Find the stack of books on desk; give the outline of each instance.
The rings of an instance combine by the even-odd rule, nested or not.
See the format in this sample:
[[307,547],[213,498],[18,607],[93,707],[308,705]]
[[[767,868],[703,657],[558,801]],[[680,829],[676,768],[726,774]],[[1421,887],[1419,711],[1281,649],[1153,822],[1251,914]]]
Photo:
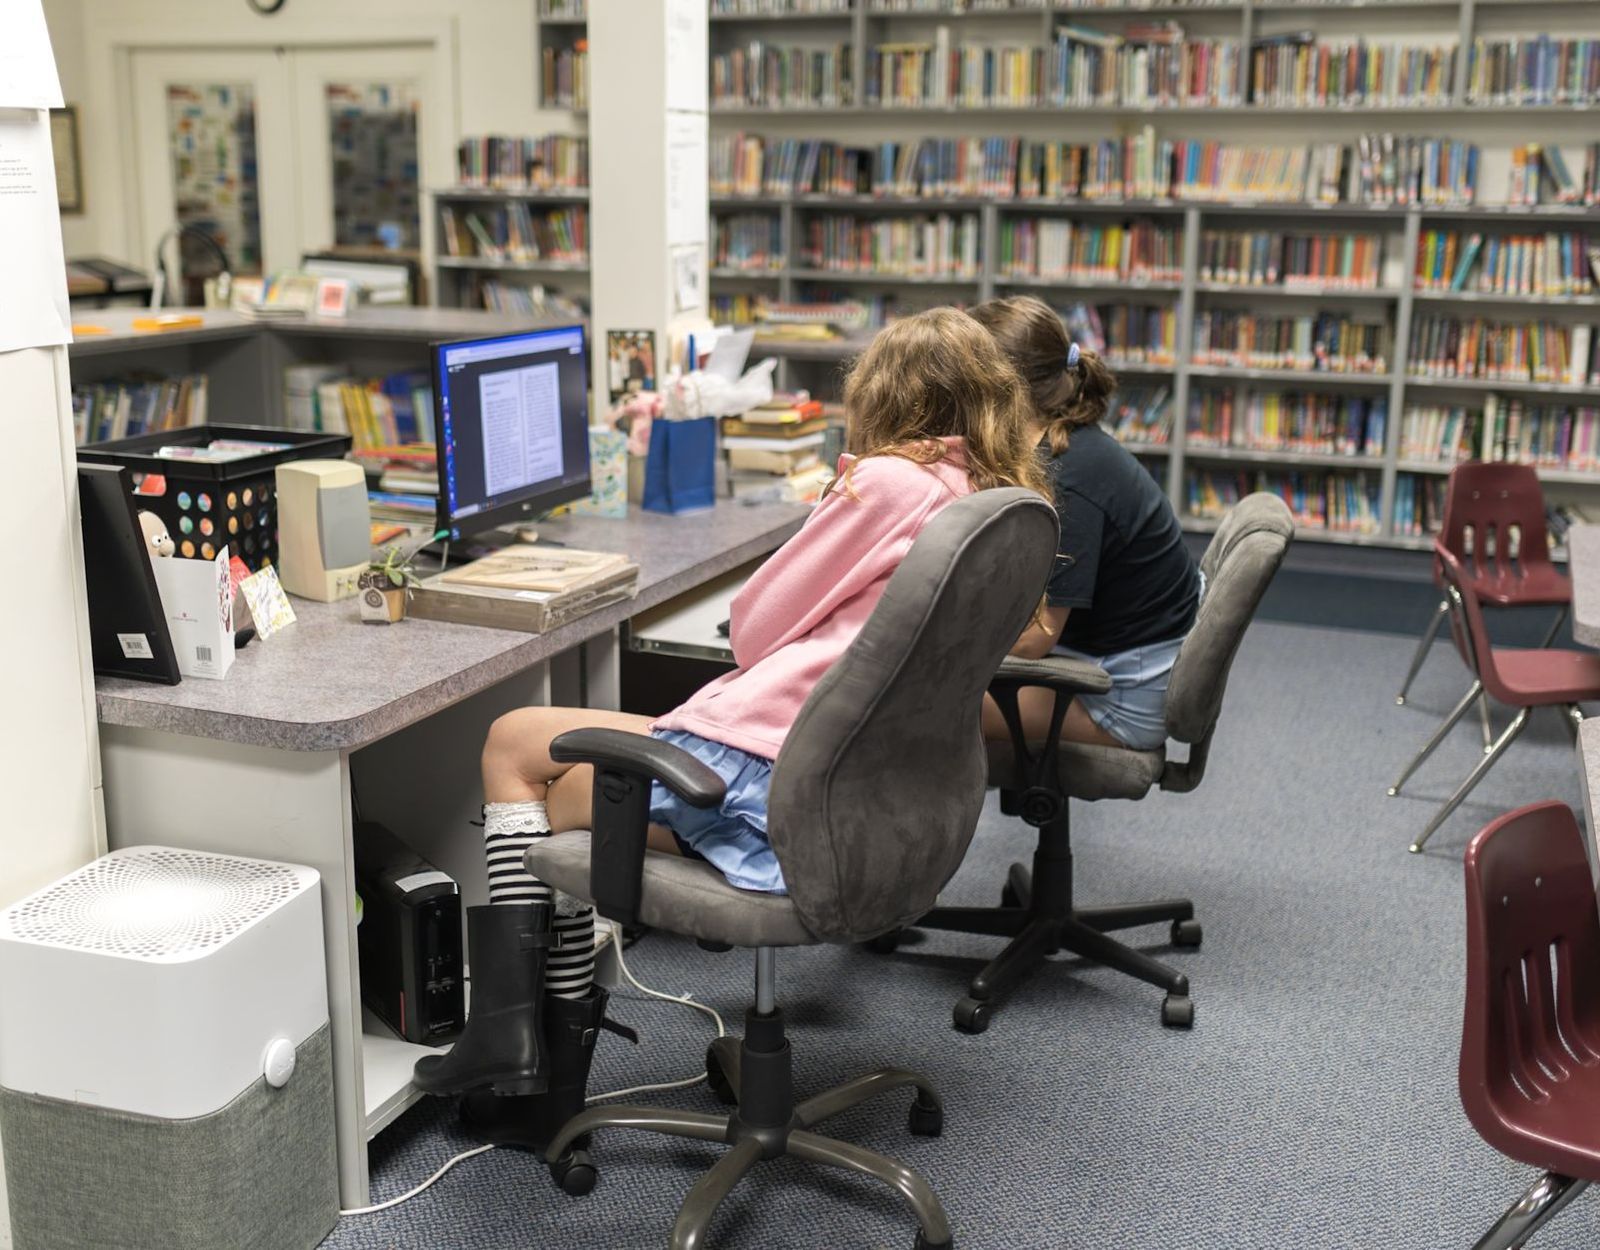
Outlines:
[[803,393],[780,393],[770,401],[738,417],[724,418],[722,432],[730,470],[787,475],[819,463],[828,425],[822,404]]
[[624,555],[535,545],[514,545],[463,567],[425,579],[414,593],[409,612],[414,617],[542,634],[582,615],[635,596],[639,567]]

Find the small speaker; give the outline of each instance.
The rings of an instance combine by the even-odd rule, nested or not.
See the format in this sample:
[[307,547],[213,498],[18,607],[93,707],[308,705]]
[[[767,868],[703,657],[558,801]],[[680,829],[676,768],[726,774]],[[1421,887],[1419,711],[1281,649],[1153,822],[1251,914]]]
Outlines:
[[0,985],[5,985],[5,1010],[0,1012],[0,1127],[16,1250],[80,1250],[85,1247],[299,1250],[317,1245],[337,1222],[338,1191],[331,1060],[318,873],[305,867],[158,847],[118,850],[0,913]]
[[286,591],[300,597],[327,602],[356,596],[360,576],[368,566],[371,547],[370,511],[364,471],[354,463],[337,460],[303,460],[277,465],[279,576]]

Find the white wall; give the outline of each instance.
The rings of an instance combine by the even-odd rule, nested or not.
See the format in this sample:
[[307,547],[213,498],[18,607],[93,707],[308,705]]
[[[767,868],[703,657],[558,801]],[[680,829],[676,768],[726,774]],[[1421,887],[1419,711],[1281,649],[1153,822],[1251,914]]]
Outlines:
[[237,0],[43,0],[67,101],[78,105],[84,155],[86,214],[62,219],[68,255],[100,253],[137,263],[128,224],[134,216],[125,188],[119,89],[108,43],[126,41],[191,47],[199,33],[213,47],[265,47],[307,44],[381,45],[411,30],[446,28],[453,46],[455,97],[443,103],[452,113],[451,133],[456,137],[488,133],[534,134],[573,129],[571,113],[546,113],[538,107],[538,44],[535,0],[290,0],[277,16],[262,17]]

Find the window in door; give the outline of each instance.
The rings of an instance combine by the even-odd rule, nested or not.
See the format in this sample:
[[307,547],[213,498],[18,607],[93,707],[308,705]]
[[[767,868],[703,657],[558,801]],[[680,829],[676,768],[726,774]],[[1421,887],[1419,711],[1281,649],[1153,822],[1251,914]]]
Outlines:
[[404,81],[327,82],[324,89],[327,106],[335,244],[341,247],[382,247],[392,250],[417,250],[420,246],[418,131],[419,104],[413,84]]
[[[255,91],[249,83],[171,82],[166,90],[176,220],[203,230],[220,244],[236,273],[261,273],[261,239],[257,155]],[[198,283],[221,270],[220,258],[200,240],[187,236],[181,241],[185,279]]]

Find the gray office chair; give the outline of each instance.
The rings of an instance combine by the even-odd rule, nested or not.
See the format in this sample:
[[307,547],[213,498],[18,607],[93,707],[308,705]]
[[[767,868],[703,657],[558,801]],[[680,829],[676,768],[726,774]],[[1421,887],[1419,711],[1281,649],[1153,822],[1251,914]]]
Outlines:
[[[1010,942],[971,982],[969,996],[958,1001],[953,1014],[956,1027],[970,1033],[987,1029],[993,1008],[1052,954],[1063,949],[1165,989],[1161,1020],[1170,1027],[1192,1027],[1194,1012],[1187,976],[1108,936],[1108,932],[1167,922],[1174,945],[1198,947],[1203,933],[1187,898],[1088,908],[1075,907],[1068,800],[1142,799],[1154,788],[1181,793],[1196,789],[1203,777],[1232,661],[1258,605],[1287,551],[1295,527],[1289,509],[1276,495],[1257,492],[1230,509],[1200,561],[1208,586],[1194,626],[1181,648],[1170,677],[1166,713],[1169,738],[1189,746],[1186,760],[1169,759],[1166,748],[1149,751],[1059,742],[1059,728],[1074,693],[1109,689],[1107,674],[1091,664],[1055,656],[1035,661],[1007,660],[990,687],[1012,730],[1012,742],[990,744],[990,784],[1002,789],[1002,809],[1040,830],[1032,868],[1012,864],[1000,907],[939,907],[915,922],[920,927],[1008,937]],[[1017,710],[1017,691],[1034,685],[1056,691],[1052,725],[1044,743],[1024,742]],[[899,935],[890,931],[871,943],[878,950],[892,949]]]
[[689,1190],[669,1242],[675,1250],[700,1248],[718,1206],[756,1162],[786,1154],[872,1176],[900,1191],[919,1221],[918,1248],[949,1247],[952,1238],[944,1210],[924,1178],[901,1163],[812,1131],[819,1122],[882,1092],[913,1086],[910,1131],[933,1136],[942,1130],[942,1105],[927,1079],[910,1071],[884,1068],[797,1103],[791,1090],[791,1053],[775,996],[775,947],[861,941],[923,915],[960,864],[974,833],[984,797],[987,763],[979,723],[982,696],[990,679],[1040,601],[1058,538],[1057,516],[1039,496],[1020,489],[995,489],[968,496],[941,511],[916,540],[857,639],[811,692],[785,742],[770,779],[769,832],[790,892],[785,896],[738,891],[705,862],[646,851],[647,803],[652,778],[697,806],[713,806],[724,794],[722,780],[688,754],[656,739],[610,730],[577,730],[555,739],[553,759],[595,764],[593,832],[565,834],[540,841],[525,857],[529,872],[562,890],[592,900],[602,915],[696,937],[704,944],[756,948],[755,997],[743,1037],[715,1041],[706,1056],[710,1085],[734,1111],[721,1115],[638,1106],[594,1106],[567,1123],[546,1152],[558,1181],[572,1144],[601,1128],[624,1127],[728,1144],[732,1148]]

